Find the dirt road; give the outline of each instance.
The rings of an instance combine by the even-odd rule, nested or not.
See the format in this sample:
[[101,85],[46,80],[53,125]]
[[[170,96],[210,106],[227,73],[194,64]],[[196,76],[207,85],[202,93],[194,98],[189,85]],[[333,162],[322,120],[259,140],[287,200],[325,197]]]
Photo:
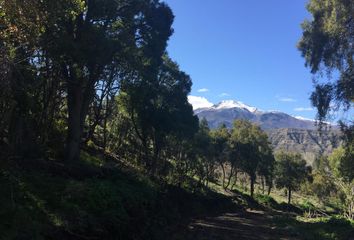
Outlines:
[[249,210],[247,210],[234,213],[226,213],[222,215],[214,217],[207,217],[199,219],[194,219],[183,233],[179,233],[175,239],[200,240],[235,240],[239,239],[262,240],[274,239],[287,240],[293,240],[297,239],[289,229],[281,229],[272,225],[272,219],[275,215],[261,211]]

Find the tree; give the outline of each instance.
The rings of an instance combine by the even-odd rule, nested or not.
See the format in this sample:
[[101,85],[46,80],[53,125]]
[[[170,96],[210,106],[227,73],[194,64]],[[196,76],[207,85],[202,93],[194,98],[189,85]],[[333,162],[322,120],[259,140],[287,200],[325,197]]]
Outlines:
[[333,101],[337,103],[337,109],[341,104],[347,110],[349,109],[354,100],[354,63],[353,58],[354,54],[354,50],[353,46],[354,42],[354,20],[353,16],[354,8],[354,2],[350,0],[311,0],[307,7],[308,11],[313,15],[313,19],[304,21],[302,25],[303,33],[302,37],[298,45],[298,47],[306,61],[306,66],[310,67],[312,73],[316,74],[326,70],[329,74],[334,73],[338,78],[334,81],[323,84],[317,82],[315,89],[311,97],[312,104],[318,109],[318,117],[321,121],[327,117]]
[[[166,47],[166,43],[172,32],[171,27],[173,16],[169,8],[164,4],[157,1],[124,1],[107,0],[103,1],[83,1],[55,2],[60,6],[55,6],[59,11],[51,16],[58,27],[51,27],[48,31],[47,38],[55,38],[47,50],[52,58],[61,66],[61,73],[67,85],[68,127],[67,160],[78,159],[82,134],[89,106],[93,101],[95,86],[99,81],[105,81],[110,71],[119,73],[121,65],[135,57],[134,54],[140,55],[146,60],[150,60],[149,68],[156,71]],[[131,51],[131,56],[127,55],[127,51]],[[66,8],[67,3],[72,9]],[[157,24],[158,19],[162,20]],[[115,76],[119,81],[119,76]]]
[[143,161],[147,170],[153,175],[158,173],[158,168],[165,163],[166,158],[161,158],[161,153],[165,150],[168,143],[167,139],[170,135],[181,140],[192,138],[198,129],[198,119],[193,114],[192,106],[188,103],[187,96],[191,89],[192,82],[190,78],[187,74],[180,70],[178,65],[165,55],[161,64],[158,68],[157,74],[154,79],[150,75],[147,80],[143,75],[134,82],[126,82],[121,88],[120,94],[124,97],[123,106],[128,114],[137,138],[140,143]]
[[[35,99],[25,99],[27,103],[36,102],[33,106],[39,106],[43,105],[43,109],[33,111],[32,106],[22,105],[19,109],[22,115],[13,118],[26,124],[31,122],[26,119],[21,121],[23,113],[37,111],[43,113],[43,119],[54,114],[49,114],[42,110],[61,109],[66,111],[64,116],[67,120],[67,134],[66,149],[68,161],[78,159],[90,105],[94,103],[98,85],[109,86],[114,82],[119,86],[122,80],[135,81],[137,77],[144,76],[147,81],[156,78],[167,46],[167,41],[172,33],[173,14],[167,5],[156,0],[87,0],[41,1],[37,0],[23,1],[0,1],[0,27],[2,44],[1,49],[13,56],[10,62],[16,63],[11,68],[17,71],[11,71],[12,84],[16,89],[14,97],[19,99],[23,96]],[[14,123],[14,129],[18,131],[22,129],[19,123]],[[32,119],[36,124],[41,118],[37,116]],[[59,95],[60,101],[50,98]],[[46,103],[55,103],[54,107]],[[104,111],[105,116],[110,111]],[[95,123],[90,128],[95,129]],[[29,91],[33,87],[33,93]],[[22,134],[10,134],[14,136]]]
[[[272,164],[271,158],[267,158],[271,155],[271,148],[269,144],[267,135],[261,130],[259,126],[255,125],[248,121],[242,120],[236,120],[233,126],[230,139],[231,147],[235,152],[235,156],[234,157],[239,159],[240,164],[240,168],[249,175],[250,179],[250,189],[251,195],[253,198],[254,190],[254,186],[256,179],[258,173],[264,174],[268,174],[268,170],[265,170],[269,167],[265,167],[266,164],[261,164],[263,161]],[[269,166],[270,170],[273,166]],[[263,166],[262,168],[259,167]]]
[[306,166],[306,161],[302,158],[300,154],[296,154],[281,152],[276,155],[277,164],[276,167],[276,177],[275,181],[277,186],[282,188],[283,187],[287,188],[288,192],[288,204],[290,204],[292,191],[297,191],[302,183],[310,179],[311,175],[311,167]]
[[38,89],[42,89],[42,79],[36,78],[37,71],[37,67],[30,62],[31,57],[35,55],[39,37],[43,34],[43,29],[47,15],[39,10],[39,2],[35,0],[23,1],[2,1],[0,3],[0,49],[1,53],[0,62],[0,86],[3,92],[0,94],[1,130],[1,140],[7,143],[11,153],[15,153],[19,155],[33,152],[33,147],[38,140],[36,135],[40,128],[37,123],[47,114],[42,115],[45,111],[42,107],[43,101],[40,101],[42,94]]
[[[348,150],[342,147],[338,147],[340,148],[335,149],[332,154],[328,158],[329,166],[325,174],[331,181],[336,187],[336,190],[343,196],[340,199],[343,205],[344,215],[350,219],[354,219],[354,189],[353,168],[353,164],[351,163],[353,160],[352,156],[348,160]],[[350,151],[349,154],[353,154]]]
[[213,175],[215,168],[215,164],[213,160],[211,146],[210,129],[207,121],[204,117],[199,124],[199,128],[198,132],[194,135],[194,146],[196,154],[196,162],[197,160],[196,168],[197,174],[201,183],[206,183],[206,186]]
[[261,158],[259,166],[258,173],[262,179],[261,178],[262,188],[263,193],[264,195],[264,191],[265,187],[264,188],[265,183],[267,184],[268,188],[267,194],[270,195],[271,190],[273,186],[275,160],[272,149],[271,148],[267,138],[263,138],[263,145],[260,149]]
[[[321,74],[324,70],[329,76],[329,81],[326,83],[315,82],[315,90],[312,94],[310,99],[318,111],[317,116],[321,123],[329,114],[331,110],[337,110],[342,106],[346,112],[352,108],[354,101],[354,62],[353,58],[354,54],[354,20],[353,16],[354,8],[354,2],[350,0],[311,0],[307,7],[309,12],[313,15],[313,20],[302,23],[303,35],[298,45],[298,47],[305,59],[306,64],[311,70],[313,74]],[[354,158],[354,125],[352,120],[346,123],[340,122],[344,143],[344,152],[339,150],[334,153],[336,156],[331,164],[332,171],[340,173],[340,176],[332,177],[333,182],[346,193],[347,199],[346,205],[350,216],[353,217],[354,208],[353,191],[350,191],[354,176],[354,166],[353,162]],[[333,82],[331,75],[335,78]]]
[[[212,144],[213,157],[217,163],[218,163],[222,170],[222,184],[225,190],[229,187],[231,180],[232,177],[237,175],[236,170],[236,160],[238,160],[234,158],[230,158],[230,154],[231,154],[229,146],[229,141],[230,135],[229,130],[225,127],[227,126],[223,124],[218,128],[214,130],[213,129],[210,133]],[[226,170],[228,164],[229,166],[229,171]],[[229,174],[226,173],[228,172]]]
[[329,157],[325,156],[318,156],[315,160],[313,164],[314,171],[313,174],[313,180],[310,186],[311,191],[323,202],[325,202],[329,200],[331,196],[338,196],[338,190],[335,185],[331,176],[332,168],[333,165],[337,165],[335,163],[331,164],[330,163]]
[[344,150],[344,154],[341,157],[339,163],[339,170],[341,173],[344,180],[348,182],[352,182],[354,179],[354,126],[353,124],[350,126],[346,126],[342,125],[343,138],[344,142],[343,146]]

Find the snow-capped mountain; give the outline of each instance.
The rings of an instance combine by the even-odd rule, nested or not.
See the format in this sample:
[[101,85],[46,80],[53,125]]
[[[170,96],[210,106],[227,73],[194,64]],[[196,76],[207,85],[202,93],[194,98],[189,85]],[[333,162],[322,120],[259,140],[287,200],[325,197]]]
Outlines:
[[238,101],[230,100],[226,100],[221,102],[210,107],[196,109],[195,113],[200,119],[204,118],[208,121],[211,128],[216,128],[221,124],[225,124],[226,126],[231,127],[234,120],[238,119],[242,119],[249,120],[260,125],[264,130],[269,129],[289,128],[310,129],[316,129],[315,121],[298,117],[294,117],[282,112],[276,111],[262,111],[255,107],[250,106]]
[[215,105],[211,108],[220,109],[227,109],[238,108],[245,109],[251,112],[256,112],[257,110],[257,108],[253,107],[247,105],[242,102],[231,100],[225,100]]
[[208,110],[216,110],[229,109],[238,108],[247,110],[250,112],[256,112],[258,109],[255,107],[250,106],[243,103],[243,102],[231,100],[224,100],[217,104],[215,104],[209,107],[204,107],[195,109],[195,112],[199,113],[200,112]]

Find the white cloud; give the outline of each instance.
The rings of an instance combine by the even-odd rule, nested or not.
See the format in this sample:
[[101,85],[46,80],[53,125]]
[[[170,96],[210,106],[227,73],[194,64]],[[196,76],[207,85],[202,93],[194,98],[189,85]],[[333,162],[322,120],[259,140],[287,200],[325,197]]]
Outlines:
[[202,97],[194,96],[188,96],[188,100],[191,105],[192,105],[194,110],[200,108],[210,107],[213,106],[213,103],[209,102],[206,98]]
[[299,111],[297,112],[306,111],[314,111],[314,108],[310,107],[298,107],[293,109],[295,110],[293,111]]
[[283,98],[278,98],[279,101],[286,102],[295,102],[298,100],[289,97],[285,97]]
[[199,89],[196,91],[201,93],[204,92],[209,92],[209,89],[205,88],[200,88],[202,89]]
[[227,97],[232,96],[230,94],[226,93],[222,93],[218,96],[221,97]]

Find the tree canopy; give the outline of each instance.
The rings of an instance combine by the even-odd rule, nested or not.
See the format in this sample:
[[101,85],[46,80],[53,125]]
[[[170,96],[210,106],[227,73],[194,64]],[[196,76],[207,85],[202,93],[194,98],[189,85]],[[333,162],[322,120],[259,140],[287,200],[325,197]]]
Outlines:
[[291,201],[291,195],[292,191],[297,191],[302,183],[310,179],[311,167],[307,166],[305,160],[298,154],[280,152],[276,156],[277,161],[276,172],[276,185],[279,187],[283,187],[287,188],[288,192],[288,205]]
[[321,121],[326,118],[335,103],[337,109],[342,106],[347,110],[351,107],[354,101],[354,63],[353,59],[354,53],[354,18],[353,20],[354,4],[352,0],[311,0],[307,7],[308,11],[312,14],[312,19],[304,21],[302,25],[303,33],[302,37],[298,45],[298,47],[306,61],[306,65],[310,68],[312,73],[325,73],[333,76],[334,80],[326,83],[321,83],[315,80],[315,90],[311,97],[312,104],[318,109],[318,117]]

